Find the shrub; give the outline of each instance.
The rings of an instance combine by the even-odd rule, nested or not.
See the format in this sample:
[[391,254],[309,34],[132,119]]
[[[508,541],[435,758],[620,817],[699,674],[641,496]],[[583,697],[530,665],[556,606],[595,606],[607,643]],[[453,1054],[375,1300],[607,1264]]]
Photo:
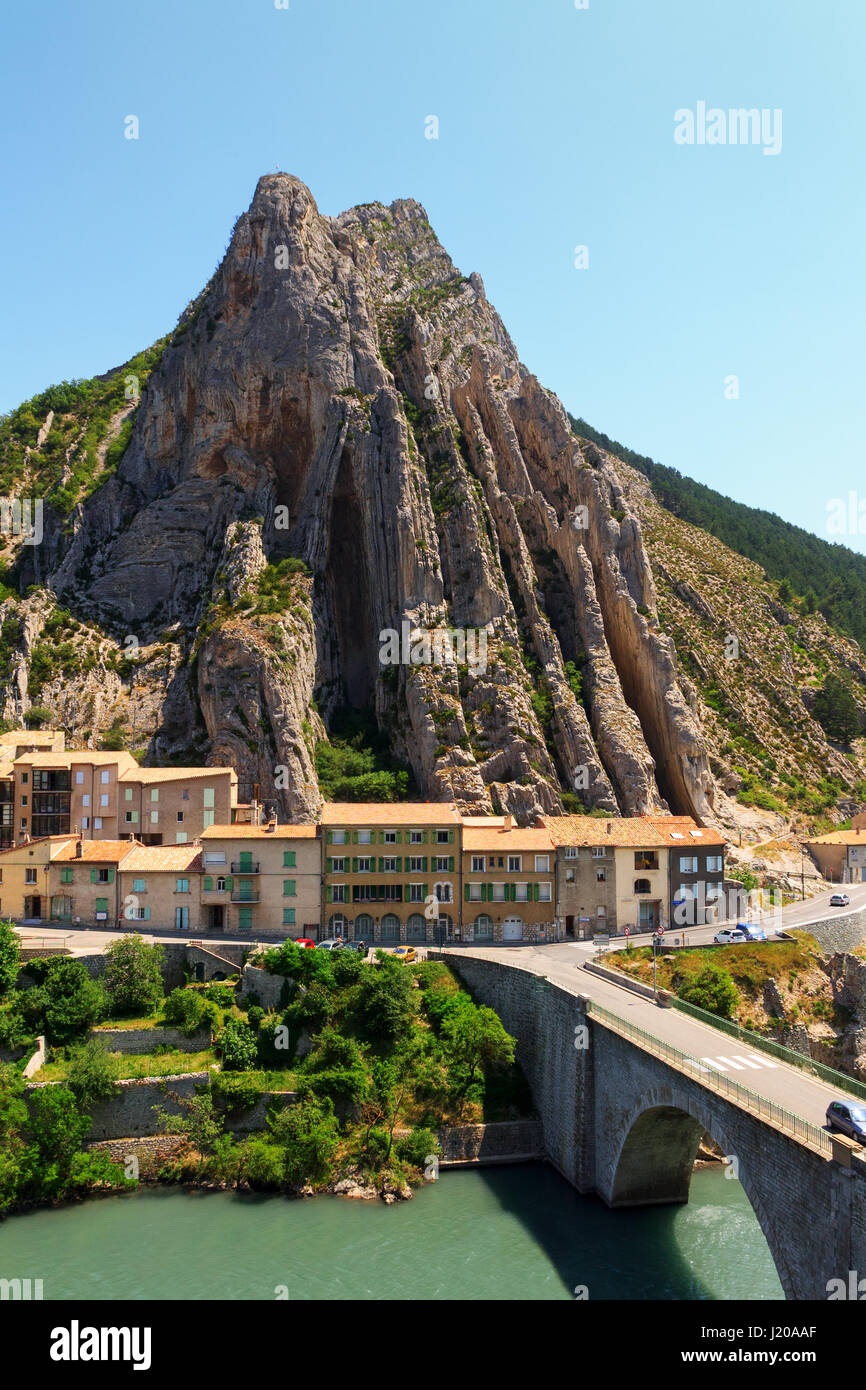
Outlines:
[[270,1117],[268,1121],[273,1140],[283,1152],[283,1168],[286,1181],[294,1185],[307,1181],[317,1181],[327,1177],[338,1146],[339,1134],[337,1122],[329,1102],[308,1097]]
[[0,998],[15,986],[20,966],[19,953],[19,939],[11,922],[7,920],[0,920]]
[[244,1168],[246,1179],[253,1188],[271,1189],[280,1187],[284,1180],[284,1153],[278,1146],[261,1136],[249,1140],[244,1147]]
[[163,1017],[167,1023],[183,1031],[187,1036],[191,1036],[208,1021],[214,1022],[215,1008],[197,991],[178,987],[166,998],[163,1008]]
[[730,1018],[739,999],[736,985],[730,973],[719,965],[709,962],[690,980],[678,989],[679,997],[697,1007],[725,1018]]
[[105,995],[99,984],[91,979],[81,961],[66,956],[47,960],[44,975],[44,984],[22,992],[20,1007],[23,1017],[38,1032],[44,1032],[50,1043],[59,1046],[66,1045],[80,1037],[105,1015],[106,1007]]
[[220,982],[213,982],[208,985],[203,992],[205,998],[222,1008],[230,1008],[234,1006],[236,996],[235,987],[229,984]]
[[217,1044],[222,1060],[224,1069],[230,1071],[248,1071],[254,1069],[258,1058],[257,1035],[246,1021],[229,1018],[225,1023]]
[[398,1158],[415,1168],[424,1169],[426,1165],[428,1158],[439,1154],[440,1148],[436,1135],[428,1128],[419,1127],[413,1129],[410,1134],[399,1139],[395,1146]]
[[92,1039],[72,1050],[67,1075],[67,1085],[81,1106],[105,1098],[114,1092],[117,1069],[115,1060],[101,1041]]

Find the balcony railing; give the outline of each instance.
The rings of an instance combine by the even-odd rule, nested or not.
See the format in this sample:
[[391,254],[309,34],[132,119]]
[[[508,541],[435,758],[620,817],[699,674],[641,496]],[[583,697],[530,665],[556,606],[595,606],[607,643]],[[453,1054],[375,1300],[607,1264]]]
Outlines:
[[258,903],[260,899],[260,895],[258,891],[242,891],[234,888],[231,893],[231,902],[241,904],[254,904]]
[[254,863],[239,863],[231,862],[231,873],[239,876],[256,875],[260,874],[260,865],[258,862]]

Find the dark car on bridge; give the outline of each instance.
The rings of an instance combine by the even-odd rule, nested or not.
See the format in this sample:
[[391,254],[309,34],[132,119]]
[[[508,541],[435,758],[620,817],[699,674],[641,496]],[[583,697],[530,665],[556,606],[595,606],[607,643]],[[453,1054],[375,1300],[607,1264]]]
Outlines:
[[753,924],[737,922],[736,930],[742,933],[747,941],[767,941],[767,936],[766,931],[761,927]]
[[835,1130],[839,1130],[855,1140],[866,1141],[866,1106],[855,1104],[851,1102],[844,1103],[836,1101],[829,1105],[826,1114],[826,1120],[829,1127]]

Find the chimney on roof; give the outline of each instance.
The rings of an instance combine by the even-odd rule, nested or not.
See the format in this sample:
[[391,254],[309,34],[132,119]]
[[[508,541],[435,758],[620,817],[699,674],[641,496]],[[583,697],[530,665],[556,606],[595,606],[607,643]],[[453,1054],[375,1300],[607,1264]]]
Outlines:
[[79,838],[76,842],[75,857],[79,859],[83,857],[83,841]]
[[275,833],[277,823],[276,819],[272,819],[268,821],[266,828],[266,833]]
[[606,832],[609,836],[612,832],[612,823],[609,819],[606,824]]
[[507,813],[504,818],[503,831],[510,831],[513,827],[513,818],[511,813]]

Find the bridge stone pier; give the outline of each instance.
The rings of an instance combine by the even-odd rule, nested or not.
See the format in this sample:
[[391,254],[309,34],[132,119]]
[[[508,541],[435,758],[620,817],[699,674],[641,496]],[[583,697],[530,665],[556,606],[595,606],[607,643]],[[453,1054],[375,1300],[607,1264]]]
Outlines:
[[866,1171],[856,1158],[847,1167],[706,1085],[593,1016],[584,999],[518,965],[446,951],[445,958],[479,1002],[495,1009],[518,1042],[517,1055],[531,1088],[542,1123],[546,1157],[580,1193],[596,1193],[612,1208],[686,1202],[700,1138],[706,1131],[731,1159],[766,1239],[787,1299],[828,1299],[828,1281],[840,1278],[847,1289],[851,1270],[866,1280]]

